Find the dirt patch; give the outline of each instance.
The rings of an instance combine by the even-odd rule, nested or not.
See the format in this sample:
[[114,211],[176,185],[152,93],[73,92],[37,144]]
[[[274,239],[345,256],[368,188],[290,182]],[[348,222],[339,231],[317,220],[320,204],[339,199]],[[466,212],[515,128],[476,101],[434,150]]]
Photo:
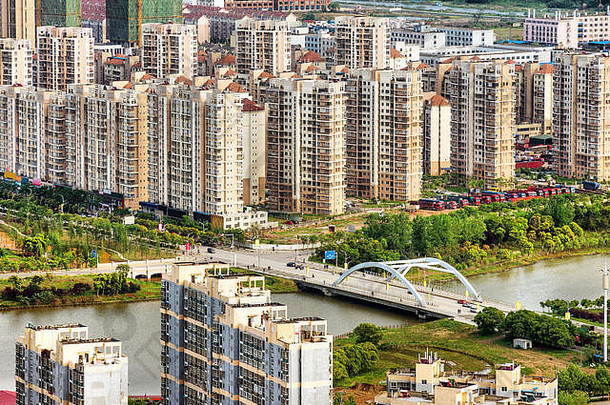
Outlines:
[[346,399],[353,395],[357,405],[362,405],[373,404],[375,396],[385,392],[385,386],[379,385],[361,383],[352,387],[346,388],[337,388],[333,391],[335,395],[342,395]]
[[0,248],[8,249],[16,251],[17,250],[17,246],[15,242],[7,233],[0,231]]

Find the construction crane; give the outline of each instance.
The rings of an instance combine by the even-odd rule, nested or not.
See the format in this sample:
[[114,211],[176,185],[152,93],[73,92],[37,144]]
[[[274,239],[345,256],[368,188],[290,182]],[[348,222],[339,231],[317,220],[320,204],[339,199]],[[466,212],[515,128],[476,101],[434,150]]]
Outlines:
[[142,46],[142,1],[144,0],[137,0],[137,4],[138,8],[137,12],[138,12],[137,22],[137,26],[138,38],[137,37],[138,46]]

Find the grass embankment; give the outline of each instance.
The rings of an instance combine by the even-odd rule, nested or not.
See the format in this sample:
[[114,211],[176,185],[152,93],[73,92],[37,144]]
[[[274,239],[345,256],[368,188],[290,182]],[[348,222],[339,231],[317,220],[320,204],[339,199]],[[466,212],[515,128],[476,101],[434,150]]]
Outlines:
[[[536,375],[553,376],[557,370],[565,369],[571,361],[579,361],[580,353],[568,350],[547,350],[543,349],[523,350],[513,349],[510,344],[501,337],[480,336],[475,327],[451,320],[445,319],[437,321],[411,325],[396,329],[383,329],[384,336],[380,344],[379,359],[372,370],[366,373],[344,381],[336,385],[348,387],[358,384],[377,384],[385,380],[385,372],[392,369],[413,367],[418,355],[428,349],[438,353],[439,357],[446,360],[446,370],[480,371],[500,363],[512,361],[522,364],[524,373]],[[334,344],[337,348],[354,342],[352,338],[336,340]]]
[[553,260],[599,254],[606,254],[610,253],[610,247],[590,247],[586,248],[576,249],[554,253],[539,251],[527,256],[518,257],[512,260],[493,263],[489,263],[470,267],[460,271],[464,276],[469,277],[480,275],[509,271],[517,267],[532,265],[541,261],[548,260]]
[[[152,281],[136,280],[128,280],[141,288],[133,293],[127,293],[112,295],[96,295],[93,284],[95,275],[82,275],[80,276],[46,276],[40,286],[41,290],[54,292],[52,298],[41,302],[30,303],[22,301],[8,299],[0,295],[0,311],[5,310],[30,308],[87,305],[136,302],[143,301],[156,301],[161,299],[160,293],[161,282],[157,280]],[[266,288],[275,294],[284,293],[293,293],[298,292],[298,287],[293,281],[279,278],[266,276],[265,280]],[[3,278],[0,282],[0,293],[13,285],[7,280]],[[82,283],[90,287],[85,291],[73,292],[74,286]],[[243,269],[232,269],[231,274],[253,274],[254,272]],[[30,278],[25,277],[23,282],[27,284]]]
[[[95,292],[93,287],[94,275],[83,275],[79,276],[57,276],[45,277],[40,286],[43,291],[59,290],[66,291],[70,291],[77,283],[87,284],[90,288],[86,291],[79,293],[65,292],[67,293],[54,294],[52,299],[47,302],[29,303],[6,299],[5,297],[0,296],[0,310],[5,310],[29,308],[104,304],[160,300],[160,281],[151,281],[131,280],[129,281],[140,286],[140,290],[132,293],[127,293],[108,296],[98,296]],[[0,292],[12,284],[7,280],[0,280]]]

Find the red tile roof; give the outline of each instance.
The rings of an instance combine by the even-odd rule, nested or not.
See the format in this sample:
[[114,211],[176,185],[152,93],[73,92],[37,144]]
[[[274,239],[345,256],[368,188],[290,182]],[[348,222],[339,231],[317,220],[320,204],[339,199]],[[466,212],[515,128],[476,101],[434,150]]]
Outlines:
[[260,79],[269,78],[276,78],[273,75],[265,71],[263,71],[259,76],[258,78]]
[[394,59],[395,58],[400,58],[405,57],[399,51],[394,48],[391,48],[390,51],[390,57]]
[[265,109],[251,100],[245,97],[242,101],[243,106],[242,111],[250,112],[251,111],[261,111]]
[[433,106],[449,106],[450,104],[447,99],[446,99],[440,95],[436,94],[430,100],[430,105]]
[[542,64],[536,72],[537,73],[545,74],[549,74],[553,73],[553,66],[549,64]]
[[233,65],[236,63],[236,59],[234,55],[228,54],[224,56],[217,61],[216,64],[221,65]]
[[308,51],[299,58],[298,62],[303,63],[324,62],[324,59],[317,53],[313,51]]
[[184,76],[180,76],[174,81],[178,84],[184,84],[188,86],[192,85],[193,81]]
[[226,90],[230,91],[228,92],[242,93],[246,93],[246,91],[240,84],[233,82],[232,82],[227,86]]
[[82,20],[94,20],[101,21],[106,18],[106,0],[82,0]]

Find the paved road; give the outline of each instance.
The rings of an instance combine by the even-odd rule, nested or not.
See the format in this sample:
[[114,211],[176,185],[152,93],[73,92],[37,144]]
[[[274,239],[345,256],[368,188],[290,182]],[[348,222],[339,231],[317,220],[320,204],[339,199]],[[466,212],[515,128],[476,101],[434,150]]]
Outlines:
[[[259,268],[289,278],[316,284],[320,286],[330,286],[336,281],[343,269],[330,265],[326,269],[323,264],[308,262],[309,252],[258,252],[239,250],[216,250],[212,257],[225,263],[242,267]],[[363,297],[372,297],[410,305],[415,307],[419,305],[406,287],[396,280],[388,284],[385,279],[371,274],[353,274],[341,285],[351,292],[359,294]],[[436,290],[421,286],[414,286],[427,303],[430,310],[447,316],[451,316],[468,323],[472,323],[475,315],[456,301],[466,298],[453,293]],[[480,308],[491,305],[507,311],[511,309],[507,305],[483,300],[480,304]],[[302,269],[285,266],[290,261],[307,267]]]

